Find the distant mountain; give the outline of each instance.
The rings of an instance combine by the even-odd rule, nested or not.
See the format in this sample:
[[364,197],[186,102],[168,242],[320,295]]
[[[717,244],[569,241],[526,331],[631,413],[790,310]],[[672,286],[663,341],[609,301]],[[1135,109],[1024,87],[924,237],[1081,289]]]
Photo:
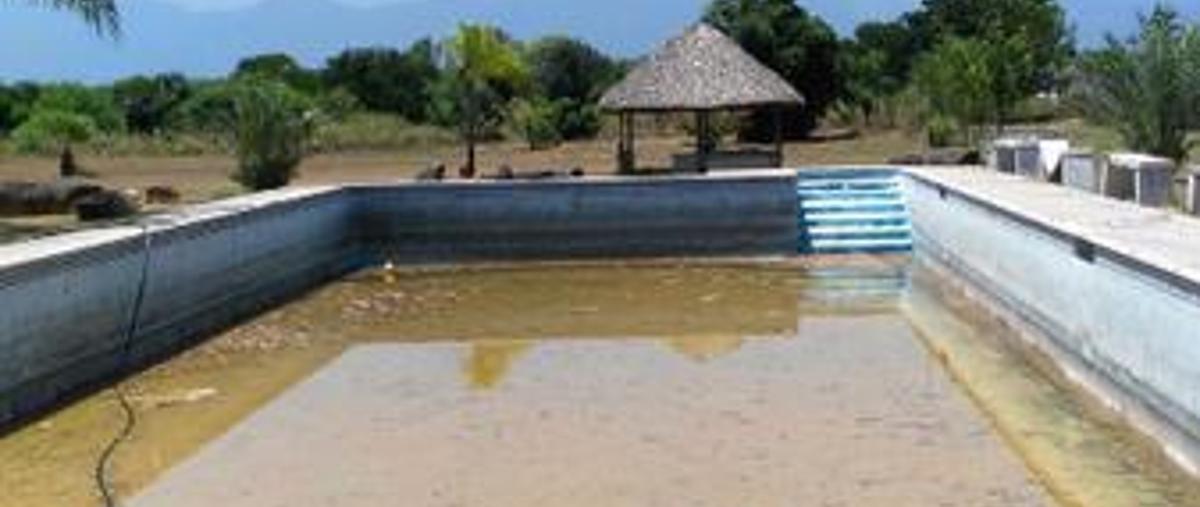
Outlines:
[[[447,36],[460,21],[481,21],[499,25],[522,40],[551,33],[567,33],[584,39],[617,56],[641,55],[699,18],[706,0],[412,0],[360,8],[329,0],[266,0],[249,8],[195,11],[160,0],[123,0],[125,34],[118,42],[97,39],[83,24],[67,15],[0,0],[0,80],[10,81],[20,79],[106,81],[131,74],[174,70],[200,76],[224,75],[242,57],[262,52],[285,51],[313,66],[346,47],[368,45],[404,46],[424,36]],[[1106,31],[1126,32],[1136,23],[1134,13],[1152,8],[1150,0],[1066,0],[1082,43],[1095,42]],[[848,33],[862,20],[890,19],[916,5],[919,0],[802,0],[799,4],[825,18],[842,33]],[[1200,2],[1181,0],[1180,7],[1193,16],[1200,16]]]

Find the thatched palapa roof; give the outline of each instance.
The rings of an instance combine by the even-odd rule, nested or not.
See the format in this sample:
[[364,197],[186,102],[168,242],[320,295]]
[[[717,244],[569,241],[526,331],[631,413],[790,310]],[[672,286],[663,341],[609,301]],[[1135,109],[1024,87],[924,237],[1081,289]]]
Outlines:
[[669,41],[657,52],[632,70],[624,80],[606,92],[599,104],[607,110],[646,111],[680,111],[733,109],[775,105],[789,105],[802,104],[805,100],[792,86],[776,73],[755,59],[730,38],[711,26],[702,23],[695,26],[683,35]]

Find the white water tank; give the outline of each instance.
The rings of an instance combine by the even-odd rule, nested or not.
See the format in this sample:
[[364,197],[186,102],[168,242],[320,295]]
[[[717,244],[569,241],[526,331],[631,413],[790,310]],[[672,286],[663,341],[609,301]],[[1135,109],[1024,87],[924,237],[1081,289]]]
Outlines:
[[1109,155],[1105,169],[1104,194],[1115,198],[1134,201],[1141,205],[1155,207],[1164,207],[1169,204],[1173,173],[1175,166],[1171,160],[1150,155],[1131,153],[1117,153]]
[[1071,151],[1064,155],[1061,162],[1062,180],[1063,185],[1069,187],[1101,194],[1103,178],[1103,166],[1094,152],[1083,150]]

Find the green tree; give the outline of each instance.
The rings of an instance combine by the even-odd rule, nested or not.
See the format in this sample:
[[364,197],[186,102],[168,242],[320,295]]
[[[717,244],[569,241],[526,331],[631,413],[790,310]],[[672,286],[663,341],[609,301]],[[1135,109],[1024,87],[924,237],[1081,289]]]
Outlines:
[[993,124],[999,131],[1011,116],[1018,103],[1028,95],[1028,89],[1022,86],[1034,71],[1034,56],[1026,42],[1019,38],[971,38],[949,37],[920,59],[915,70],[915,86],[926,100],[934,119],[941,120],[951,118],[967,131],[969,141],[973,141],[976,133],[971,129]]
[[196,84],[190,96],[168,113],[167,124],[171,129],[222,136],[235,127],[236,118],[236,104],[239,87],[237,82],[216,81]]
[[914,84],[926,100],[932,116],[928,124],[941,130],[948,118],[955,120],[960,128],[970,129],[974,126],[986,124],[996,116],[995,102],[992,96],[995,81],[995,73],[992,64],[993,50],[988,43],[977,39],[950,38],[922,58],[915,69]]
[[123,111],[125,123],[130,131],[145,134],[150,134],[162,131],[167,126],[167,119],[173,110],[189,98],[192,90],[186,78],[180,74],[161,74],[154,76],[136,76],[118,81],[113,86],[113,98]]
[[1050,88],[1056,75],[1069,60],[1073,53],[1073,36],[1066,23],[1066,15],[1057,0],[924,0],[921,7],[906,19],[924,50],[931,50],[949,37],[979,39],[995,44],[1014,45],[1016,40],[1025,46],[1023,50],[1030,62],[1016,81],[1020,91],[1026,96]]
[[866,47],[852,41],[847,42],[841,54],[840,71],[845,80],[842,101],[860,112],[865,123],[870,125],[878,102],[887,96],[893,93],[886,75],[885,62],[886,55],[879,50]]
[[514,47],[500,31],[492,27],[481,25],[464,24],[459,26],[458,32],[447,44],[446,74],[449,79],[447,86],[455,99],[454,114],[462,138],[466,146],[466,167],[469,173],[474,174],[476,167],[476,145],[481,135],[490,125],[503,117],[503,112],[514,94],[529,85],[530,77],[527,67]]
[[40,93],[40,88],[36,83],[23,82],[8,86],[0,86],[0,134],[10,132],[18,126],[27,120]]
[[594,47],[583,41],[564,36],[549,36],[534,41],[528,44],[525,54],[533,80],[541,93],[551,100],[570,99],[580,102],[596,101],[603,92],[621,77],[621,69],[613,60]]
[[[842,77],[839,72],[839,41],[833,29],[817,16],[811,15],[792,0],[714,0],[706,9],[704,20],[733,38],[752,55],[777,72],[803,95],[806,101],[804,108],[788,112],[784,133],[791,137],[804,137],[816,127],[818,120],[839,97],[842,90]],[[756,113],[750,129],[743,132],[743,136],[761,140],[769,139],[773,131],[772,115],[768,113]]]
[[284,53],[267,53],[246,58],[239,61],[232,75],[233,79],[257,78],[278,81],[286,84],[299,91],[312,95],[319,93],[321,86],[320,75],[305,68],[289,55]]
[[422,122],[426,120],[431,91],[439,76],[433,42],[427,39],[416,42],[405,53],[391,48],[359,48],[347,50],[328,60],[324,74],[324,81],[329,88],[342,88],[353,94],[364,107],[371,111],[397,113],[414,122]]
[[[554,135],[545,137],[568,140],[592,137],[599,132],[601,125],[601,116],[596,104],[600,95],[623,75],[623,67],[586,42],[563,36],[550,36],[531,42],[524,53],[538,92],[545,100],[535,101],[533,109],[540,113],[534,116],[551,123],[547,126],[555,131]],[[532,112],[527,109],[523,113]]]
[[878,79],[872,86],[881,95],[893,95],[900,92],[907,86],[916,57],[919,52],[918,35],[902,20],[893,22],[869,22],[859,25],[850,44],[852,50],[866,57],[870,62],[869,67],[878,74]]
[[90,117],[75,113],[53,110],[42,110],[33,115],[12,133],[12,139],[17,150],[23,153],[35,153],[39,154],[50,153],[59,150],[66,152],[71,144],[88,142],[98,134],[99,130]]
[[251,190],[264,190],[278,188],[288,184],[304,156],[311,131],[310,119],[310,105],[306,98],[283,83],[270,80],[259,80],[238,84],[235,96],[235,123],[234,134],[238,165],[233,177],[236,182]]
[[103,89],[91,88],[75,84],[58,84],[58,85],[43,86],[33,107],[34,113],[41,111],[56,111],[81,115],[89,117],[100,130],[110,133],[122,131],[124,127],[122,113],[115,104],[112,94],[109,90]]
[[1078,75],[1072,90],[1072,100],[1090,120],[1116,128],[1129,148],[1183,161],[1193,145],[1188,142],[1188,129],[1200,128],[1200,26],[1184,23],[1176,11],[1160,5],[1150,16],[1142,19],[1139,36],[1123,42],[1110,36],[1106,48],[1080,57],[1078,64]]
[[537,97],[529,100],[519,100],[512,106],[512,114],[514,123],[531,150],[536,150],[555,146],[563,140],[559,127],[560,117],[563,111],[552,101],[543,97]]

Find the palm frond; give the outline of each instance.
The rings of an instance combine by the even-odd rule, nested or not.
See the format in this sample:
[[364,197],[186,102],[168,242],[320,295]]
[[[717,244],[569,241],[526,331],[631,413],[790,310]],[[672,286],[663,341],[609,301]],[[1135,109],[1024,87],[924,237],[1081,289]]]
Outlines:
[[120,20],[119,11],[116,0],[27,0],[32,4],[60,10],[70,11],[78,14],[93,28],[100,34],[116,36],[120,34]]

